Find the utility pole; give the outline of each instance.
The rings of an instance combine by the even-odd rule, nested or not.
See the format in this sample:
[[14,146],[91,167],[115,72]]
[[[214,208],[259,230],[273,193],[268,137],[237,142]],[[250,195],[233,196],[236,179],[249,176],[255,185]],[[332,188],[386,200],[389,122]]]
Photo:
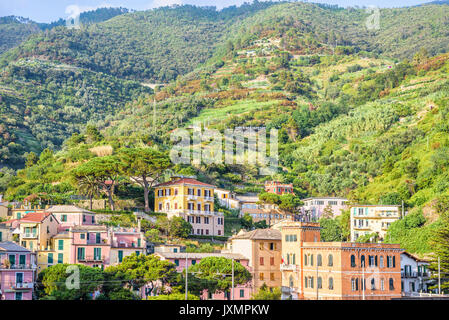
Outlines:
[[318,274],[319,274],[318,269],[318,260],[317,258],[316,269],[316,277],[317,281],[316,288],[316,299],[319,300],[319,289]]
[[362,300],[365,300],[365,271],[364,273],[365,268],[365,264],[363,264],[362,267],[362,285],[361,283],[362,287]]
[[404,218],[404,202],[402,199],[402,218]]
[[185,269],[186,273],[185,278],[185,300],[188,300],[188,269],[187,265],[188,261],[187,257],[188,253],[186,251],[185,265]]
[[440,267],[440,257],[438,257],[438,294],[441,294],[441,282]]
[[232,258],[232,281],[231,296],[231,300],[234,300],[234,258]]

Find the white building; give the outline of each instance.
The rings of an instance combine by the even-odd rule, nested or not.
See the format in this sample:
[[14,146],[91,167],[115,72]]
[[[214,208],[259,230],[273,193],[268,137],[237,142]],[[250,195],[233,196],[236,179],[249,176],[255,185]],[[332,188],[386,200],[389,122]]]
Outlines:
[[349,199],[337,197],[311,197],[301,200],[305,203],[301,208],[301,213],[308,216],[313,219],[318,219],[322,216],[326,209],[332,212],[332,216],[335,217],[341,215],[342,210],[347,210],[348,208],[347,203]]
[[236,209],[236,210],[240,209],[240,203],[238,199],[236,199],[236,194],[228,190],[219,188],[215,188],[214,190],[214,194],[216,195],[218,200],[220,204],[221,205],[229,209]]
[[402,294],[405,296],[410,296],[419,295],[420,292],[428,292],[429,283],[430,279],[430,273],[428,270],[429,263],[427,260],[421,259],[413,255],[406,252],[402,252],[401,255],[401,282]]
[[391,224],[401,218],[400,206],[396,205],[355,205],[350,208],[351,242],[355,241],[360,237],[369,234],[377,233],[381,242],[384,238],[388,229]]

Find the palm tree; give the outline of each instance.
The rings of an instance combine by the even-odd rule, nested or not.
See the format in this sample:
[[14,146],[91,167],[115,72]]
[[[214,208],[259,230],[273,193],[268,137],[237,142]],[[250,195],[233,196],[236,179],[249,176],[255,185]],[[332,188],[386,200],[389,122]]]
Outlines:
[[89,197],[90,203],[90,210],[92,210],[93,202],[93,198],[94,196],[98,196],[100,192],[99,184],[95,180],[93,177],[89,176],[83,176],[82,178],[78,179],[78,190],[84,195]]

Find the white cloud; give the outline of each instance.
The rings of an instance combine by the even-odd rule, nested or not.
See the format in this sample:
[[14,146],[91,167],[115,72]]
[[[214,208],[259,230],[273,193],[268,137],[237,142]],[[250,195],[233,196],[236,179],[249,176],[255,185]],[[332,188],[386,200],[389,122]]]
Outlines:
[[153,0],[149,6],[148,5],[148,9],[152,9],[160,7],[170,6],[175,5],[181,5],[183,4],[183,0]]
[[92,6],[72,5],[67,6],[65,12],[67,14],[75,15],[76,14],[80,15],[79,14],[84,12],[93,11],[99,8],[106,8],[113,7],[117,7],[116,5],[108,4],[110,3],[102,2],[104,3],[98,5]]

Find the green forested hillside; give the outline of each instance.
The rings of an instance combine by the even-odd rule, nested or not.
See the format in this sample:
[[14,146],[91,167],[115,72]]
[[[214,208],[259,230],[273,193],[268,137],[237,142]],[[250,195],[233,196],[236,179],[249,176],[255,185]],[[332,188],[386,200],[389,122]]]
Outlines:
[[[43,30],[48,30],[58,26],[62,26],[66,25],[66,20],[62,19],[62,18],[57,21],[50,23],[38,23],[26,18],[13,16],[9,16],[5,17],[0,17],[0,54],[19,45],[27,39],[32,34],[38,33]],[[127,13],[129,9],[121,8],[98,8],[98,9],[81,13],[79,20],[80,24],[87,25],[102,22],[121,14]]]
[[128,102],[144,93],[152,93],[151,89],[129,80],[121,80],[111,76],[63,64],[55,64],[47,61],[36,59],[21,59],[9,65],[3,71],[0,78],[0,126],[1,136],[0,163],[15,168],[23,166],[24,162],[23,153],[31,151],[38,153],[44,148],[57,149],[65,139],[75,132],[79,132],[89,121],[96,122],[114,114],[118,110],[124,107]]
[[40,31],[39,25],[31,20],[19,17],[11,16],[6,17],[0,17],[0,54],[6,51],[11,48],[17,46],[28,38],[31,34],[36,33]]
[[36,35],[18,48],[3,55],[2,64],[20,57],[41,56],[97,71],[105,72],[120,77],[139,80],[165,82],[191,71],[201,63],[206,61],[215,51],[231,39],[241,42],[265,34],[294,39],[299,43],[291,43],[296,48],[302,42],[311,45],[315,42],[331,45],[352,45],[357,50],[366,50],[397,58],[411,58],[418,49],[424,47],[432,54],[440,53],[448,50],[449,40],[449,7],[437,5],[407,8],[389,9],[382,9],[380,13],[381,25],[379,30],[368,30],[365,24],[369,14],[363,9],[346,9],[303,3],[278,3],[256,2],[255,4],[218,11],[213,8],[200,8],[192,6],[183,6],[123,14],[102,23],[84,26],[81,30],[71,30],[61,27]]
[[[116,154],[121,147],[157,148],[166,151],[171,148],[170,133],[177,128],[188,128],[197,121],[217,130],[242,126],[274,128],[279,130],[279,171],[274,177],[259,176],[255,165],[212,165],[178,166],[172,169],[177,173],[198,175],[202,180],[240,192],[251,191],[258,192],[265,180],[274,179],[292,183],[298,196],[345,196],[356,202],[371,204],[403,204],[410,215],[392,227],[386,241],[397,242],[412,252],[425,253],[431,250],[429,239],[432,232],[440,226],[439,214],[448,202],[449,132],[447,124],[449,108],[449,42],[448,24],[449,6],[432,5],[381,10],[380,30],[366,30],[365,22],[368,14],[363,10],[302,3],[257,3],[218,12],[214,9],[185,6],[122,14],[104,22],[74,30],[58,27],[33,36],[20,46],[1,55],[2,72],[0,80],[1,114],[0,123],[2,164],[15,167],[23,165],[25,152],[50,147],[38,159],[32,154],[27,156],[26,168],[18,171],[15,179],[3,174],[2,181],[8,199],[22,199],[31,194],[40,194],[53,203],[68,201],[67,195],[75,194],[77,189],[70,175],[71,169],[92,158]],[[116,199],[131,199],[136,192],[127,185],[117,192]],[[166,82],[153,91],[147,87],[155,83]],[[86,123],[95,124],[102,134],[90,126],[85,130]]]
[[226,38],[229,24],[255,11],[269,6],[269,3],[253,5],[248,9],[239,7],[218,12],[213,8],[200,8],[192,6],[185,6],[173,8],[168,7],[147,11],[124,14],[102,23],[82,27],[80,30],[58,27],[35,36],[18,48],[4,55],[3,64],[20,57],[39,56],[44,56],[49,59],[68,63],[95,71],[105,72],[123,78],[150,81],[169,81],[175,79],[178,75],[191,71],[201,63],[206,61],[212,54],[217,46]]

